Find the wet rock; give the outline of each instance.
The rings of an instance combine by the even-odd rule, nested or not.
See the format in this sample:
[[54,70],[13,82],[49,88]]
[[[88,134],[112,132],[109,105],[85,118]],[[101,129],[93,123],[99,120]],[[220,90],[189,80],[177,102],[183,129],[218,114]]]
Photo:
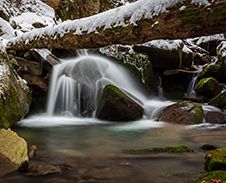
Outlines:
[[28,150],[28,156],[30,160],[32,158],[36,155],[37,149],[36,145],[32,145]]
[[171,153],[179,153],[190,152],[194,152],[194,150],[186,146],[182,145],[177,145],[179,146],[171,146],[164,148],[157,147],[155,148],[151,148],[137,149],[133,149],[128,151],[128,153],[133,153],[131,154],[136,153],[134,154],[141,153],[164,153],[162,152],[166,153],[164,152]]
[[212,150],[217,149],[217,147],[211,144],[202,144],[204,145],[200,146],[201,149],[208,150]]
[[18,171],[20,171],[24,172],[28,170],[29,165],[28,161],[24,161],[20,166],[18,169]]
[[170,69],[180,68],[183,67],[190,68],[192,64],[193,56],[193,54],[191,50],[187,48],[187,46],[180,40],[168,41],[170,40],[154,40],[156,41],[152,41],[142,44],[140,44],[134,45],[134,50],[138,52],[143,52],[147,53],[150,57],[151,63],[152,61],[153,68]]
[[215,111],[211,111],[207,112],[207,113],[205,117],[206,121],[206,122],[211,123],[217,124],[221,124],[226,123],[226,115],[224,113]]
[[107,85],[103,90],[97,105],[96,116],[99,119],[111,121],[131,121],[141,119],[144,111],[142,107],[133,100],[126,95],[119,89],[115,86],[111,85]]
[[210,98],[214,97],[220,93],[222,89],[222,87],[220,85],[214,78],[210,77],[208,78],[204,78],[199,81],[195,89],[195,92],[198,94],[210,97]]
[[15,58],[20,66],[21,68],[22,66],[23,70],[31,74],[40,75],[42,74],[42,68],[40,63],[33,61],[28,60],[20,57],[15,57]]
[[208,151],[205,156],[204,164],[207,171],[222,170],[226,169],[226,148],[219,148],[215,150]]
[[196,95],[192,95],[188,96],[184,96],[184,99],[187,100],[200,103],[207,103],[209,101],[208,97],[207,97],[200,95],[194,96]]
[[0,84],[1,82],[0,89],[1,96],[0,101],[0,116],[1,114],[0,123],[0,128],[8,128],[10,127],[17,122],[26,115],[29,110],[29,106],[31,103],[32,98],[31,93],[31,92],[28,87],[26,81],[22,79],[21,78],[16,72],[9,62],[9,58],[4,48],[0,46],[0,71],[2,74],[0,77]]
[[27,144],[25,140],[17,135],[18,134],[14,132],[10,129],[0,129],[0,145],[1,143],[0,150],[0,154],[2,155],[9,160],[11,164],[12,163],[16,165],[18,167],[26,161],[28,161],[27,150]]
[[189,124],[187,125],[193,124],[197,124],[202,123],[203,115],[203,109],[201,104],[183,101],[184,102],[179,102],[175,104],[169,106],[162,110],[159,119],[161,121],[173,123],[182,124]]
[[219,65],[213,64],[209,64],[211,65],[207,65],[199,75],[199,78],[207,78],[212,77],[216,79],[216,80],[220,80],[222,77],[222,67]]
[[213,182],[218,183],[224,183],[226,180],[226,171],[220,170],[216,170],[218,171],[213,171],[204,175],[201,180],[200,180],[196,183],[215,183]]
[[226,106],[226,91],[223,91],[223,92],[219,94],[213,98],[208,102],[209,105],[213,105],[217,107],[222,107]]
[[25,79],[27,82],[28,86],[34,86],[34,85],[39,87],[41,89],[46,92],[48,88],[48,82],[42,77],[29,74],[24,74],[22,75],[23,79]]

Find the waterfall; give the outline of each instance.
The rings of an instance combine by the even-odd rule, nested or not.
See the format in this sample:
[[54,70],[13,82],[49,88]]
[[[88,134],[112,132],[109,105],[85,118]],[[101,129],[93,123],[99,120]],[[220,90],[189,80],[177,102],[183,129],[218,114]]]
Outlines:
[[101,90],[106,84],[114,84],[126,93],[135,100],[142,103],[148,99],[144,94],[141,87],[123,67],[115,63],[114,63],[103,57],[97,56],[91,56],[87,55],[85,56],[81,56],[71,59],[66,60],[58,65],[54,66],[52,75],[51,80],[50,89],[48,97],[47,109],[47,113],[50,117],[55,115],[60,116],[64,115],[69,116],[91,116],[94,114],[96,107],[98,94]]
[[188,87],[186,95],[188,96],[193,95],[195,95],[195,91],[194,90],[197,84],[198,79],[197,81],[198,77],[199,76],[197,76],[194,74],[193,74],[190,82]]

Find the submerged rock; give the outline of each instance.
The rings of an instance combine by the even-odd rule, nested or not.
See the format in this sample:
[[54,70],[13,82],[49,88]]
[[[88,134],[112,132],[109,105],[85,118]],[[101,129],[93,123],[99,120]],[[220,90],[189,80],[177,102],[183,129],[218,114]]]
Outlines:
[[208,150],[212,150],[217,149],[217,147],[211,144],[202,144],[204,145],[200,146],[201,149]]
[[226,169],[226,148],[218,148],[218,149],[210,151],[207,152],[205,157],[204,164],[207,171],[222,170]]
[[1,143],[0,150],[0,155],[3,155],[9,162],[14,164],[18,167],[23,163],[26,161],[28,161],[27,150],[27,144],[25,140],[17,135],[17,134],[10,129],[0,129],[0,145]]
[[118,88],[115,86],[111,85],[107,85],[103,90],[97,105],[96,116],[99,119],[111,121],[131,121],[141,119],[143,115],[144,111],[142,107],[133,100],[130,98]]
[[198,94],[210,97],[210,98],[214,97],[220,93],[222,89],[222,87],[220,85],[214,78],[210,77],[208,78],[204,78],[200,80],[195,89],[195,92]]
[[26,115],[29,110],[29,106],[31,102],[32,98],[31,93],[27,85],[26,81],[20,78],[20,77],[13,68],[10,63],[9,60],[8,56],[4,48],[0,45],[0,96],[1,94],[0,101],[0,128],[8,128],[10,127],[17,122]]
[[220,170],[216,170],[218,171],[213,171],[204,175],[201,180],[200,180],[196,183],[214,183],[212,182],[219,183],[224,183],[226,180],[226,171]]
[[194,152],[194,150],[186,146],[182,145],[177,145],[179,146],[171,146],[164,148],[157,147],[155,148],[150,148],[138,149],[134,149],[127,151],[130,153],[179,153],[190,152]]
[[193,124],[197,124],[202,123],[203,117],[203,109],[201,104],[189,102],[183,101],[185,102],[179,102],[175,104],[169,106],[162,110],[159,119],[161,121],[173,123],[182,124],[186,124],[190,125]]
[[208,102],[209,105],[213,105],[217,107],[222,107],[226,106],[226,91],[223,92],[219,94],[213,98]]

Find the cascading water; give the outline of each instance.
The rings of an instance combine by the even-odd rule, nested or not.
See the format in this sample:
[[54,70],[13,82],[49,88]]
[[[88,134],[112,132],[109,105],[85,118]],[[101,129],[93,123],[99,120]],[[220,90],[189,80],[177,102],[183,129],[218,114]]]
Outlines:
[[197,86],[198,77],[198,75],[197,77],[194,73],[189,84],[186,95],[188,96],[193,95],[195,95],[195,91],[194,91],[196,84]]
[[49,94],[48,99],[47,112],[49,116],[58,115],[80,116],[81,115],[87,116],[91,116],[95,110],[98,93],[106,84],[113,84],[120,88],[133,97],[135,95],[134,100],[144,102],[147,98],[142,91],[138,83],[135,82],[133,78],[129,75],[127,71],[119,65],[113,63],[105,58],[97,56],[90,56],[80,56],[76,58],[65,61],[61,64],[54,66]]

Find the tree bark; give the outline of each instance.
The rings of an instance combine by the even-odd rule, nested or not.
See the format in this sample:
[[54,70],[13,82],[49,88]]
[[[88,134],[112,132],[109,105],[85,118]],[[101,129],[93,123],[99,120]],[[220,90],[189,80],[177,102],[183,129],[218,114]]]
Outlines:
[[[74,34],[75,30],[71,30],[62,36],[58,32],[54,37],[45,33],[37,35],[33,36],[31,31],[30,35],[30,39],[26,41],[24,35],[17,39],[17,42],[11,40],[7,43],[9,49],[21,50],[33,48],[62,49],[70,49],[93,48],[101,47],[114,44],[132,44],[143,43],[151,40],[160,39],[180,39],[211,35],[214,34],[226,32],[226,0],[218,0],[218,2],[206,7],[191,3],[191,0],[186,0],[183,5],[187,7],[181,11],[179,9],[182,5],[179,3],[169,8],[167,13],[161,13],[151,18],[143,18],[137,21],[135,25],[131,24],[125,27],[121,26],[105,29],[102,27],[97,30],[98,34],[94,32],[88,33],[83,31],[81,35]],[[131,17],[125,17],[125,21],[129,19]],[[158,21],[158,25],[154,23]]]

